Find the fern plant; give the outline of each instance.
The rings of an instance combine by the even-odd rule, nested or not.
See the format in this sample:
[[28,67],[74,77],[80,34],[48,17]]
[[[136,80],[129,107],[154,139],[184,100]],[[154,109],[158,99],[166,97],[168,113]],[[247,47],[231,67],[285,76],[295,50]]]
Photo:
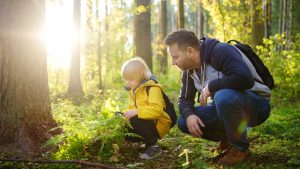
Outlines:
[[106,100],[101,100],[97,98],[92,101],[93,102],[83,104],[79,106],[74,105],[69,101],[61,101],[58,103],[52,105],[53,115],[56,120],[64,132],[49,139],[45,145],[46,146],[57,146],[58,150],[52,154],[52,158],[57,159],[87,159],[97,157],[102,160],[106,160],[117,154],[116,150],[123,145],[128,127],[130,127],[128,120],[126,120],[122,117],[115,116],[113,112],[119,109],[117,105],[122,104],[110,98]]

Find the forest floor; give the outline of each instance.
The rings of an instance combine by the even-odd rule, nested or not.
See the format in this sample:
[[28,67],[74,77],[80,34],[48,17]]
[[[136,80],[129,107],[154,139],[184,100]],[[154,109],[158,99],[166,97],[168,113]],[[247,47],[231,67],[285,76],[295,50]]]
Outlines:
[[[132,144],[129,144],[123,147],[122,156],[123,166],[139,168],[197,168],[201,169],[208,168],[259,168],[263,169],[268,168],[276,168],[280,169],[285,168],[300,168],[300,102],[298,102],[273,105],[271,116],[265,123],[257,127],[250,129],[248,137],[252,138],[256,137],[257,139],[251,142],[250,146],[251,154],[248,160],[242,163],[229,167],[219,165],[211,159],[217,155],[215,149],[218,145],[218,143],[192,137],[182,133],[176,128],[172,129],[171,133],[164,139],[160,143],[163,149],[161,156],[153,160],[146,161],[138,159],[138,154],[142,151]],[[185,155],[180,157],[178,156],[184,149],[188,149],[192,152],[189,155],[189,160],[190,164],[186,166],[181,166],[186,162]]]
[[[124,146],[120,147],[118,154],[118,159],[114,162],[102,160],[99,161],[97,157],[84,159],[80,159],[91,162],[100,162],[106,165],[118,168],[143,168],[147,169],[166,168],[197,168],[201,169],[208,168],[216,169],[225,168],[259,168],[263,169],[268,168],[276,168],[280,169],[285,168],[300,168],[300,101],[288,102],[273,99],[272,102],[272,110],[271,115],[267,121],[260,126],[250,129],[248,135],[251,138],[259,136],[256,140],[252,141],[250,146],[251,154],[248,160],[242,163],[229,167],[219,165],[211,159],[219,154],[214,149],[219,145],[217,143],[197,138],[184,134],[175,126],[167,136],[159,142],[163,150],[161,154],[157,158],[147,161],[139,159],[139,153],[143,152],[143,149],[139,148],[140,144],[125,142]],[[0,162],[0,168],[90,168],[79,165],[59,164],[54,165],[50,164],[17,163],[7,163]],[[185,148],[191,152],[188,155],[189,164],[183,165],[186,161],[186,155],[179,156]]]

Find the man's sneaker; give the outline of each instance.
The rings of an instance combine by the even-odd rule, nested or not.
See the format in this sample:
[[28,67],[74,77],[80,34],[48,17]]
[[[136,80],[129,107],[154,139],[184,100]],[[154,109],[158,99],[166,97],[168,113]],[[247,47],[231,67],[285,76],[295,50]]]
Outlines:
[[245,160],[249,157],[250,152],[248,148],[246,151],[241,151],[238,149],[234,147],[232,147],[226,154],[223,158],[219,159],[219,164],[226,165],[232,165],[236,164]]
[[140,155],[140,158],[146,160],[151,159],[155,157],[161,153],[161,149],[158,144],[154,144],[156,145],[149,146],[147,147],[144,153]]

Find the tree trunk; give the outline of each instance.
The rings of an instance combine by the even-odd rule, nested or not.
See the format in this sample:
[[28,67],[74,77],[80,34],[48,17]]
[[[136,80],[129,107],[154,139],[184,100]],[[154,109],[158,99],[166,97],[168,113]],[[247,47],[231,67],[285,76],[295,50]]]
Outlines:
[[223,8],[224,8],[221,1],[219,0],[217,0],[219,12],[220,12],[222,20],[222,24],[223,38],[222,40],[225,41],[227,39],[226,34],[225,21],[226,23],[225,18],[225,16]]
[[287,5],[287,9],[286,14],[287,12],[287,16],[286,29],[287,27],[286,33],[287,41],[288,39],[287,45],[287,49],[291,48],[290,47],[290,43],[292,39],[291,40],[292,36],[291,38],[292,27],[293,15],[292,16],[293,8],[293,0],[288,0]]
[[282,0],[280,4],[280,11],[281,11],[279,19],[279,32],[280,34],[284,33],[287,39],[287,44],[281,47],[287,49],[289,48],[289,43],[291,40],[291,36],[292,18],[292,12],[293,6],[292,8],[293,2],[292,0]]
[[[105,28],[103,38],[105,42],[103,43],[108,43],[110,42],[109,37],[109,32],[110,34],[109,29],[110,26],[109,21],[109,7],[108,0],[105,0],[105,17],[104,26]],[[107,63],[110,63],[111,61],[110,49],[110,45],[104,45],[106,49],[105,50],[105,59]],[[104,83],[107,81],[108,76],[106,76],[108,73],[109,75],[109,70],[106,66],[106,71],[104,78]],[[102,84],[104,85],[106,84],[104,84]]]
[[279,1],[279,10],[278,25],[278,33],[281,34],[283,33],[282,27],[283,19],[283,15],[284,11],[283,13],[284,7],[283,9],[284,4],[284,0],[280,0],[282,1]]
[[184,28],[184,0],[179,0],[178,3],[178,28]]
[[144,59],[150,69],[152,70],[152,59],[151,38],[151,22],[150,18],[151,14],[150,0],[135,0],[136,8],[139,9],[145,8],[146,10],[145,11],[141,10],[140,10],[135,13],[134,24],[134,32],[135,32],[134,37],[135,49],[136,47],[135,55],[140,57]]
[[264,0],[264,5],[262,6],[264,6],[263,10],[264,18],[264,30],[265,36],[263,37],[268,38],[271,34],[271,19],[272,15],[271,10],[272,10],[271,7],[272,7],[271,0]]
[[281,33],[283,33],[287,31],[287,23],[286,25],[287,21],[287,0],[283,0],[282,3],[282,14],[281,29]]
[[294,0],[290,3],[292,3],[292,9],[291,16],[292,14],[291,29],[291,35],[294,36],[298,33],[299,33],[300,27],[300,10],[297,9],[300,9],[300,1],[296,0]]
[[98,74],[99,78],[98,89],[101,90],[103,89],[102,74],[102,58],[101,47],[102,49],[101,40],[101,27],[99,15],[100,11],[99,6],[99,1],[97,0],[96,3],[96,23],[97,23],[96,25],[98,29],[97,28],[98,33],[97,46],[98,65]]
[[167,19],[170,21],[169,26],[170,24],[169,28],[171,28],[171,31],[176,29],[177,28],[176,21],[176,12],[174,11],[174,7],[173,3],[170,3],[173,1],[167,1],[167,5],[169,10],[168,9],[168,14],[167,16],[171,19]]
[[204,30],[203,32],[204,26],[204,19],[203,10],[201,2],[201,0],[198,0],[197,3],[197,29],[196,27],[198,37],[200,38],[204,36]]
[[80,2],[82,0],[74,0],[73,3],[73,18],[75,37],[73,45],[73,50],[72,54],[70,71],[69,84],[67,93],[68,97],[72,98],[81,97],[83,94],[83,92],[80,77],[80,5],[81,7]]
[[261,12],[262,0],[252,0],[251,3],[251,7],[252,15],[251,19],[252,31],[252,45],[254,46],[261,45],[263,41],[263,35],[264,37],[263,31],[263,27],[262,16],[260,14]]
[[159,20],[160,30],[159,28],[160,33],[158,43],[159,48],[158,54],[159,52],[158,56],[160,63],[160,71],[164,74],[166,74],[168,65],[167,58],[167,53],[166,49],[163,45],[163,41],[167,35],[167,4],[166,0],[161,0],[160,3],[161,3],[160,8],[160,22]]
[[0,90],[0,152],[6,156],[25,157],[30,158],[36,153],[40,154],[40,147],[45,141],[51,137],[53,133],[49,133],[49,129],[57,126],[50,113],[51,109],[49,98],[49,92],[47,74],[47,67],[45,46],[41,37],[44,26],[45,16],[45,2],[29,0],[25,1],[15,0],[8,0],[4,1],[0,1]]

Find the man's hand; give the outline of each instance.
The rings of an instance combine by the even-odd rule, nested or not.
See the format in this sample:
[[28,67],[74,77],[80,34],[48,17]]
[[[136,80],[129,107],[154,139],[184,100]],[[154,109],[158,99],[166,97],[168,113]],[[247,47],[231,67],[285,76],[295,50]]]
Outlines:
[[201,137],[203,133],[202,132],[200,128],[200,126],[205,127],[204,123],[202,121],[198,116],[194,115],[190,115],[186,120],[187,126],[189,131],[193,136],[197,137]]
[[127,119],[131,120],[130,119],[138,114],[137,110],[128,110],[128,111],[124,113],[124,115]]
[[211,93],[208,88],[208,83],[202,91],[199,99],[200,104],[204,106],[205,105],[207,104],[207,99],[210,95],[211,97]]

